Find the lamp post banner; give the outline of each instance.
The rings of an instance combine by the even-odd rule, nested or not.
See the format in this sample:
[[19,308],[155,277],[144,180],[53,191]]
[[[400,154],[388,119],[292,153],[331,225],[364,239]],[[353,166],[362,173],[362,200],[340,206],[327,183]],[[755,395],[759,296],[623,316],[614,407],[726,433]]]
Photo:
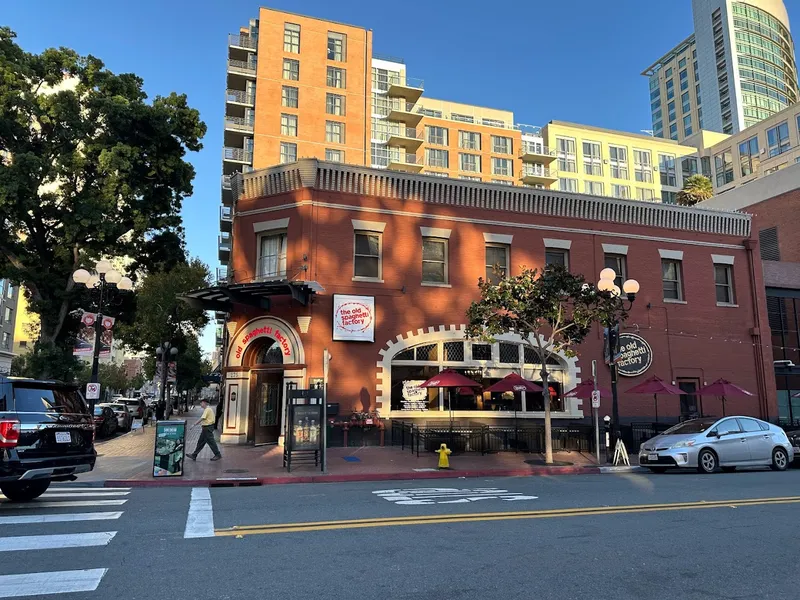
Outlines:
[[627,377],[635,377],[642,374],[649,369],[652,364],[653,358],[652,348],[644,338],[638,335],[629,333],[621,333],[619,337],[620,356],[616,362],[617,369],[619,375]]
[[73,356],[92,356],[94,351],[95,328],[95,324],[97,317],[97,313],[92,313],[84,312],[81,317],[81,321],[75,344],[73,351]]

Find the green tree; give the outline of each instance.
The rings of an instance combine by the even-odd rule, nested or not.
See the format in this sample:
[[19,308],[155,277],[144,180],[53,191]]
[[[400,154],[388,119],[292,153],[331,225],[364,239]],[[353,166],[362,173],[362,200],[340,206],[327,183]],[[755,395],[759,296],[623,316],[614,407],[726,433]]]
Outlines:
[[72,284],[71,273],[105,255],[125,256],[133,259],[137,268],[170,268],[176,261],[176,249],[182,249],[181,205],[192,193],[193,166],[185,159],[186,151],[199,151],[206,128],[197,111],[189,107],[185,95],[158,96],[148,103],[141,79],[133,74],[113,74],[94,56],[80,56],[70,48],[49,49],[39,54],[25,52],[15,42],[15,34],[7,26],[0,29],[0,209],[4,224],[0,231],[0,274],[26,286],[32,311],[40,316],[40,339],[34,352],[47,356],[62,355],[62,374],[40,359],[41,377],[74,373],[76,363],[69,361],[77,320],[69,315],[87,301],[87,291]]
[[677,198],[678,204],[686,206],[693,206],[698,203],[711,198],[714,194],[712,183],[710,179],[700,174],[689,176],[685,181],[683,189],[678,193]]
[[197,337],[189,337],[186,341],[186,346],[183,352],[179,353],[176,358],[177,370],[177,386],[180,391],[198,390],[202,388],[205,384],[201,378],[210,373],[210,364],[203,356]]
[[[124,366],[119,364],[100,362],[98,372],[98,377],[103,393],[110,392],[124,393],[129,387],[129,381]],[[90,382],[91,374],[91,364],[85,363],[77,378],[80,385],[85,388],[86,383]]]
[[[615,315],[622,321],[627,317],[619,298],[608,292],[597,291],[594,286],[587,284],[581,275],[573,274],[561,267],[550,266],[540,272],[535,269],[523,269],[519,275],[499,279],[496,284],[479,279],[480,300],[472,303],[467,312],[468,325],[465,333],[471,338],[493,341],[495,336],[506,333],[514,333],[520,336],[524,344],[535,352],[541,366],[542,386],[548,390],[547,357],[553,353],[562,353],[568,356],[576,355],[577,347],[584,339],[595,322],[608,324]],[[545,454],[547,463],[553,463],[550,402],[545,391]]]
[[139,390],[146,382],[144,375],[142,373],[138,373],[132,377],[129,382],[129,387],[135,390]]

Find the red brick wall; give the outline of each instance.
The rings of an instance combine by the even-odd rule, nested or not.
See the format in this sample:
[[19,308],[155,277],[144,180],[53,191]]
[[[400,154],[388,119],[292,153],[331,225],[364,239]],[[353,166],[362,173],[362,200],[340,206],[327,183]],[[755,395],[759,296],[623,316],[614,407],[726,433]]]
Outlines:
[[[253,223],[289,217],[288,277],[318,281],[326,290],[311,305],[312,322],[309,334],[302,335],[310,377],[322,376],[322,352],[326,347],[332,354],[329,394],[345,410],[375,407],[378,352],[399,335],[422,328],[465,324],[465,310],[477,296],[477,279],[485,274],[485,233],[514,234],[511,255],[512,275],[524,266],[540,267],[544,260],[544,238],[571,239],[570,268],[593,284],[603,266],[603,243],[628,245],[627,276],[638,280],[642,286],[625,329],[642,334],[654,350],[654,364],[641,378],[620,379],[620,414],[626,418],[652,417],[653,398],[626,394],[625,390],[655,374],[668,381],[697,377],[701,386],[723,376],[759,394],[760,399],[728,399],[728,413],[776,416],[775,386],[771,371],[771,356],[753,344],[752,334],[759,320],[768,335],[760,260],[749,261],[746,249],[699,246],[697,242],[742,246],[744,240],[723,236],[609,223],[459,207],[304,189],[268,199],[242,200],[237,207],[232,267],[239,282],[255,270],[256,242]],[[376,344],[331,341],[332,297],[334,293],[373,295],[376,303]],[[353,282],[353,219],[383,222],[383,283]],[[449,271],[451,288],[421,286],[421,226],[452,229],[449,244]],[[685,304],[667,304],[663,301],[659,249],[683,250],[683,276]],[[733,255],[737,307],[716,306],[712,254]],[[580,377],[589,378],[591,359],[602,360],[602,336],[598,327],[579,349]],[[310,310],[290,303],[275,303],[271,312],[296,326],[296,316]],[[678,397],[659,398],[659,416],[680,415]],[[702,398],[705,413],[722,414],[715,398]],[[454,221],[450,218],[503,221],[509,226]],[[607,368],[600,368],[600,384],[609,385]],[[611,413],[610,403],[604,401],[601,412]],[[269,212],[246,214],[260,208],[270,208]],[[557,231],[552,228],[580,229],[585,231]],[[345,205],[348,210],[321,204]],[[754,289],[760,308],[754,308]],[[549,229],[524,228],[526,224]]]
[[756,238],[760,230],[772,227],[777,227],[781,262],[800,262],[800,215],[797,207],[800,202],[800,188],[744,208],[743,211],[753,215],[753,233]]

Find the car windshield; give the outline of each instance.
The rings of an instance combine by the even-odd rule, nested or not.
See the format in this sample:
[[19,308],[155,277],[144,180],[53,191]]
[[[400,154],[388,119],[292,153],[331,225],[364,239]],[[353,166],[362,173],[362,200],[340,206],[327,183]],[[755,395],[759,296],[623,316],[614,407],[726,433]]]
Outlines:
[[707,430],[717,422],[717,419],[693,419],[695,420],[686,421],[675,426],[665,431],[662,435],[684,435],[701,433]]
[[19,412],[40,413],[52,412],[63,413],[80,413],[87,414],[88,410],[85,403],[79,393],[74,389],[64,388],[44,389],[36,387],[29,387],[14,385],[15,410]]

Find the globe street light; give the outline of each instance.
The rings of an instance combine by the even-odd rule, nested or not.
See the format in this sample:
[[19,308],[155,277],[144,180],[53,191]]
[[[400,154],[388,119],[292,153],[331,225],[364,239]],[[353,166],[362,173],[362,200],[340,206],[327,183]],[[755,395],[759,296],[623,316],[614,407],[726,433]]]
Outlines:
[[[618,310],[613,313],[608,322],[604,324],[606,329],[604,353],[608,358],[608,362],[611,375],[612,409],[612,429],[615,443],[619,436],[619,418],[617,385],[618,379],[618,368],[616,362],[616,357],[619,340],[619,316],[622,311],[626,312],[630,310],[640,289],[640,284],[635,279],[629,279],[624,282],[621,290],[614,282],[618,276],[612,268],[604,268],[600,273],[600,279],[597,284],[597,289],[602,292],[607,292],[620,299]],[[627,307],[625,301],[622,297],[623,291],[627,300]]]
[[[113,265],[107,260],[100,260],[95,265],[95,273],[82,268],[76,270],[71,277],[76,284],[83,285],[98,295],[97,304],[97,315],[94,323],[95,335],[92,363],[91,383],[98,383],[99,375],[99,360],[102,331],[103,327],[103,312],[115,288],[120,291],[130,291],[133,286],[130,278],[113,269]],[[94,406],[94,399],[90,399],[90,406],[93,412]]]

